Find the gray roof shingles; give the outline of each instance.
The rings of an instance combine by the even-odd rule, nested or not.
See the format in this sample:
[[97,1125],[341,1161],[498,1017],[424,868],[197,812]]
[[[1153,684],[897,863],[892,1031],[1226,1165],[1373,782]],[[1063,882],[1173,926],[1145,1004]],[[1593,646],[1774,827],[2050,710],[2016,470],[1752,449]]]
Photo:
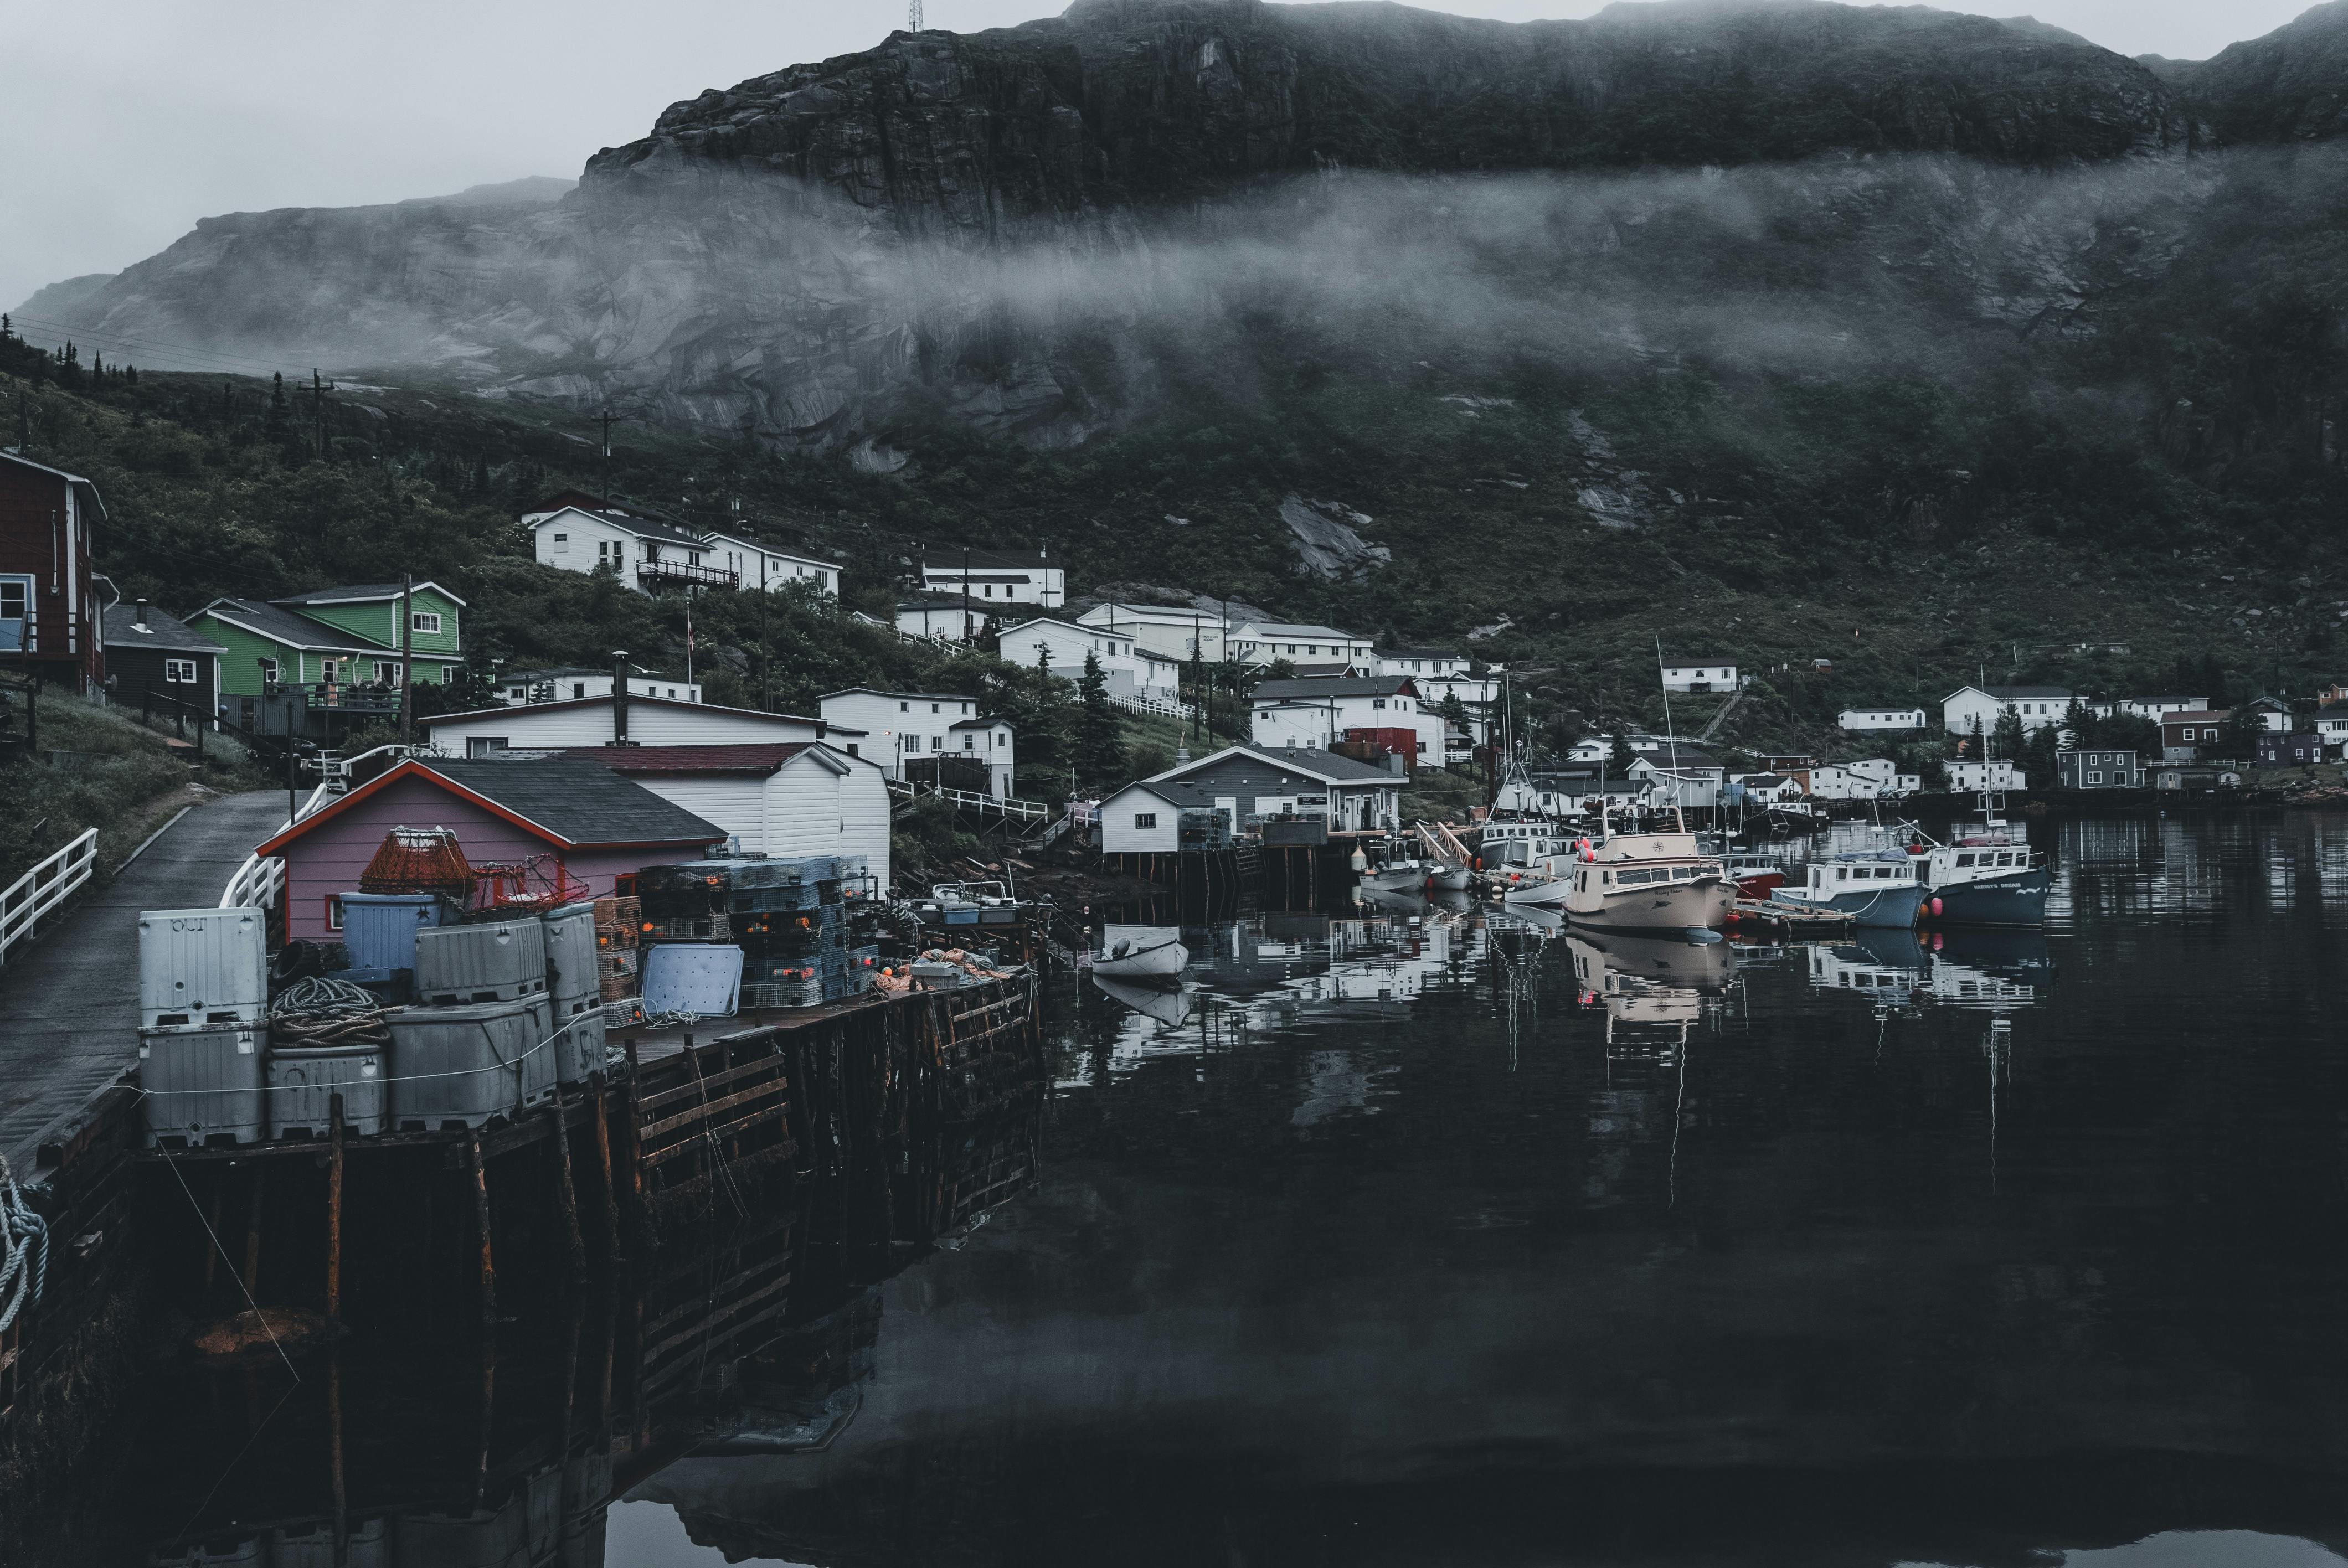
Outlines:
[[597,762],[570,756],[501,759],[434,759],[428,770],[504,807],[573,845],[716,842],[727,837],[721,829]]
[[177,618],[149,607],[145,630],[139,630],[137,607],[131,605],[115,604],[104,610],[103,643],[110,647],[168,649],[180,651],[224,653],[226,649],[193,631]]
[[1411,684],[1411,677],[1405,675],[1344,677],[1292,680],[1268,680],[1258,682],[1253,694],[1255,700],[1310,700],[1336,697],[1394,695]]

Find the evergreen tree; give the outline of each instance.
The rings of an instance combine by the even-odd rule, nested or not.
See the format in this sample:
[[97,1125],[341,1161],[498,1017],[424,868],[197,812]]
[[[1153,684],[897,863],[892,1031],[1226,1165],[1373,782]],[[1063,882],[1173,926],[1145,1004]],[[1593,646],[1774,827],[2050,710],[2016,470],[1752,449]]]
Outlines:
[[1107,787],[1123,782],[1127,761],[1118,713],[1109,702],[1107,679],[1096,654],[1087,652],[1077,686],[1079,706],[1074,761],[1080,779],[1087,785]]
[[292,426],[290,405],[285,392],[282,373],[273,373],[273,387],[264,422],[264,434],[272,442],[283,443],[290,436]]
[[2027,736],[2022,718],[2016,707],[2009,703],[1999,715],[1991,736],[1989,756],[2000,760],[2021,763]]
[[2066,712],[2061,726],[2070,738],[2068,744],[2075,749],[2095,746],[2098,722],[2082,699],[2075,696]]
[[1625,733],[1619,731],[1612,738],[1609,763],[1610,774],[1616,778],[1625,777],[1636,758]]

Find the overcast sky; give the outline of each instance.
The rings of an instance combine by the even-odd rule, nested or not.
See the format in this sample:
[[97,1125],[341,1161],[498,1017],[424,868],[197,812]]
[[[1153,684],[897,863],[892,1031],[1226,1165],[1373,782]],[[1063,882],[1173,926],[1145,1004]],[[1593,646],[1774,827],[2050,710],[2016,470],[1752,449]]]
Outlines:
[[[109,0],[93,5],[0,0],[7,35],[0,56],[0,306],[66,276],[118,270],[163,248],[207,214],[298,205],[352,205],[438,194],[531,174],[575,176],[587,155],[641,136],[668,103],[787,65],[870,47],[905,20],[902,6],[867,0],[662,0],[658,5],[589,0]],[[1943,7],[2009,15],[2021,8],[2119,52],[2199,58],[2287,22],[2306,0],[2015,0],[1976,6],[1959,0]],[[927,0],[929,26],[970,32],[1051,13],[1059,0]],[[1602,0],[1441,0],[1431,8],[1515,20],[1591,15]]]

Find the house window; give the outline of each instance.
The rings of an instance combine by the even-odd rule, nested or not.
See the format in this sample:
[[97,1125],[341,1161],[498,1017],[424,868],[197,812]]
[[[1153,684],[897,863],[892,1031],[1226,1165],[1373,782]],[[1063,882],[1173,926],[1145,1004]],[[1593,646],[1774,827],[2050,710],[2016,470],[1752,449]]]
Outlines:
[[858,743],[846,743],[846,752],[851,758],[860,756]]
[[279,661],[273,658],[262,658],[259,662],[263,677],[265,682],[275,683],[281,679],[281,669]]
[[164,679],[167,683],[194,683],[197,679],[195,660],[166,659],[164,662]]
[[0,577],[0,651],[24,651],[27,645],[33,579],[28,576]]
[[344,911],[341,895],[327,895],[324,899],[324,914],[326,928],[331,931],[341,931],[344,927]]
[[908,753],[918,753],[921,749],[921,735],[908,733],[901,737],[901,750]]
[[1155,813],[1138,813],[1134,815],[1133,824],[1136,830],[1153,830],[1157,825],[1157,817]]
[[476,736],[467,738],[467,756],[475,759],[489,757],[508,748],[508,739],[504,737]]
[[910,702],[901,701],[899,705],[901,712],[910,712]]
[[374,680],[378,682],[393,685],[399,684],[400,666],[397,661],[377,660],[373,662]]
[[942,736],[934,735],[930,738],[931,742],[930,750],[933,753],[942,752]]
[[583,699],[586,694],[584,682],[572,682],[572,698],[577,699]]
[[518,687],[510,689],[510,697],[515,700],[520,700],[526,697],[526,689]]
[[2101,771],[2090,771],[2086,776],[2088,784],[2097,784],[2103,783]]
[[994,589],[992,585],[988,585],[983,588],[983,592],[984,597],[994,597]]
[[441,616],[436,612],[416,611],[411,613],[410,623],[412,631],[438,635],[441,630]]
[[963,743],[963,750],[969,752],[975,750],[974,741],[976,737],[968,733],[964,733],[962,738]]
[[568,533],[557,533],[552,536],[551,553],[567,553],[568,546]]

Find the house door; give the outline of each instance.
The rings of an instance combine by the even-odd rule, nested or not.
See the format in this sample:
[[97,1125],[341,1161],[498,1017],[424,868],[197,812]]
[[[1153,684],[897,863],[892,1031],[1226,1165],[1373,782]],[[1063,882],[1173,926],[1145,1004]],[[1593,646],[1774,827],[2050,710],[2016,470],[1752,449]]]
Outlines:
[[1225,816],[1228,832],[1235,835],[1239,829],[1238,815],[1238,801],[1236,797],[1216,797],[1215,809]]

